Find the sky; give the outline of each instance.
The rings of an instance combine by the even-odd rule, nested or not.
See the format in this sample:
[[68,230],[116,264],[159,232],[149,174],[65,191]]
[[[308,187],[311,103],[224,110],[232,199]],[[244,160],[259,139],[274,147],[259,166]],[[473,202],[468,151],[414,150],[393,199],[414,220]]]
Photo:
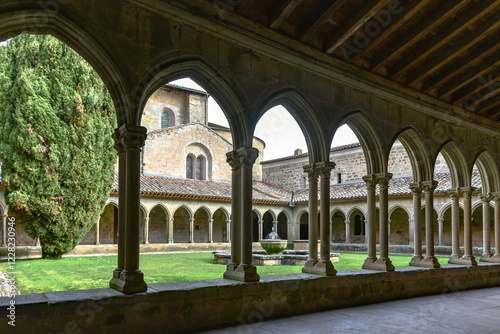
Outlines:
[[[258,122],[254,135],[262,139],[266,143],[266,147],[264,151],[264,160],[269,160],[292,155],[296,149],[302,149],[303,153],[307,152],[307,147],[304,136],[298,124],[288,111],[283,106],[277,106],[267,111]],[[359,142],[355,135],[346,124],[340,127],[335,135],[332,146],[340,146]],[[227,120],[219,106],[213,98],[209,96],[208,107],[208,121],[219,125],[228,126]],[[190,79],[186,78],[170,82],[171,84],[201,90],[205,90]]]

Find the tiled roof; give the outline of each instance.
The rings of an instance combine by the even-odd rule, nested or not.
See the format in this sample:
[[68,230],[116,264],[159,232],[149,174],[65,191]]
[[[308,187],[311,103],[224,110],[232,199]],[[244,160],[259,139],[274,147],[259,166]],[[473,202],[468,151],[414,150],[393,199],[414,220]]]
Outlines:
[[[299,158],[306,157],[310,154],[307,152],[301,154],[283,157],[275,159],[268,160],[266,161],[262,161],[261,164],[265,164],[270,163],[282,161],[294,159]],[[343,150],[348,149],[359,147],[361,146],[360,143],[355,143],[351,144],[334,147],[330,149],[330,152],[334,152]]]

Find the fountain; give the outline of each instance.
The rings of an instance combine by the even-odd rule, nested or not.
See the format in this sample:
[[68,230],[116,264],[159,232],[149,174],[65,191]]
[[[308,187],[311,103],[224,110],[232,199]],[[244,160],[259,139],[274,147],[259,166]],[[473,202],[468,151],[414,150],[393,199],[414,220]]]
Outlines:
[[265,239],[261,239],[260,242],[261,245],[268,255],[279,254],[281,254],[283,251],[287,246],[287,240],[284,240],[280,239],[278,233],[276,232],[274,227],[273,227],[271,232],[267,235]]

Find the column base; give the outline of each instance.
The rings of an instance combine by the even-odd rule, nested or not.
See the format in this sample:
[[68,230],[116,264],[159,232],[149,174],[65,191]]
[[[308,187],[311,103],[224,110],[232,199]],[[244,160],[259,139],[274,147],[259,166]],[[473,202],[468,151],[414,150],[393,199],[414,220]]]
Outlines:
[[223,275],[223,278],[236,280],[236,276],[235,272],[239,264],[240,263],[231,262],[227,265],[226,270]]
[[409,266],[414,266],[421,267],[420,262],[423,261],[424,257],[421,255],[414,255],[409,263]]
[[335,276],[337,272],[334,267],[331,261],[329,260],[323,260],[317,261],[314,265],[312,260],[309,260],[309,265],[306,261],[306,265],[302,268],[302,272],[305,273],[320,275],[327,276]]
[[144,275],[140,270],[132,271],[122,270],[118,280],[115,280],[113,286],[112,286],[110,281],[110,287],[125,294],[133,294],[147,291],[147,285],[144,280]]
[[303,268],[302,269],[302,273],[309,273],[314,274],[314,267],[318,262],[318,260],[314,259],[308,259],[305,264]]
[[396,269],[395,268],[392,264],[391,260],[388,258],[380,258],[372,262],[368,261],[368,257],[362,267],[362,269],[374,270],[385,271],[393,271]]
[[168,242],[168,244],[173,244],[173,242],[174,244],[173,239],[169,239]]
[[474,257],[475,256],[466,256],[456,257],[456,255],[454,255],[449,259],[448,263],[451,264],[455,264],[473,266],[477,266],[477,263]]
[[362,266],[362,269],[371,269],[371,268],[376,261],[377,261],[377,257],[367,257],[364,262]]
[[256,282],[260,280],[260,277],[257,272],[256,267],[250,264],[240,264],[236,269],[232,278],[232,279],[244,282]]
[[500,255],[484,254],[480,257],[480,261],[482,262],[499,263],[500,263]]
[[417,257],[413,257],[410,263],[411,266],[421,267],[430,268],[438,268],[441,266],[440,265],[436,257],[432,256],[418,259],[418,255]]
[[118,290],[119,283],[120,279],[120,275],[123,270],[124,269],[118,268],[116,268],[113,272],[113,276],[109,284],[110,288],[117,290]]

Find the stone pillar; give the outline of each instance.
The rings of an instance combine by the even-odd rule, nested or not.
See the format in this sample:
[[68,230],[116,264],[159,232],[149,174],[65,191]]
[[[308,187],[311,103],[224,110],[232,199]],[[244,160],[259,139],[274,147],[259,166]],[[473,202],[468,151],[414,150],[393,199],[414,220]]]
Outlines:
[[[146,136],[147,129],[140,126],[131,126],[123,125],[119,130],[119,138],[125,150],[125,182],[126,180],[125,202],[120,202],[120,207],[125,205],[125,225],[123,230],[119,230],[119,235],[125,234],[125,249],[124,266],[123,271],[121,271],[118,284],[110,286],[126,294],[130,294],[147,291],[147,286],[143,279],[143,274],[139,269],[140,235],[140,161],[141,149],[144,145],[147,135]],[[121,187],[118,192],[121,193]]]
[[330,176],[331,170],[335,168],[335,164],[331,162],[324,162],[316,164],[320,174],[320,227],[321,231],[320,236],[321,241],[320,252],[320,258],[314,267],[314,273],[327,276],[332,276],[336,274],[336,271],[330,259],[330,251],[331,247],[330,234]]
[[438,225],[439,241],[439,246],[444,246],[444,237],[443,233],[444,225],[444,218],[438,218],[437,221],[438,221]]
[[149,244],[149,219],[150,221],[149,213],[147,217],[145,217],[144,232],[144,244]]
[[208,224],[209,222],[209,243],[213,243],[213,225],[214,219],[209,219]]
[[95,241],[95,245],[100,245],[100,220],[101,218],[100,215],[96,223],[96,228]]
[[263,221],[261,220],[258,221],[259,237],[259,242],[262,238],[263,240]]
[[2,242],[1,246],[4,247],[8,246],[7,245],[7,223],[6,223],[8,215],[5,212],[2,216]]
[[409,217],[409,222],[408,220],[409,228],[409,246],[414,245],[415,232],[414,229],[414,222],[413,217]]
[[350,220],[346,218],[345,223],[346,239],[345,243],[351,243],[351,237],[350,224]]
[[463,197],[464,213],[464,254],[462,257],[462,263],[468,265],[477,265],[475,258],[472,254],[472,212],[471,207],[472,195],[474,188],[472,187],[460,188]]
[[492,262],[500,262],[500,193],[495,193],[494,195],[493,193],[494,209],[494,216],[495,236],[495,253],[491,259]]
[[364,244],[367,244],[368,242],[367,234],[368,230],[368,223],[366,219],[363,220],[364,226]]
[[308,173],[309,189],[309,203],[308,226],[309,237],[308,248],[308,259],[302,269],[302,273],[314,273],[314,267],[318,261],[318,251],[317,247],[318,235],[318,180],[319,172],[314,163],[310,165],[304,166],[304,172]]
[[481,199],[483,206],[482,210],[483,216],[483,253],[480,259],[483,262],[489,262],[488,260],[492,257],[491,250],[490,237],[491,233],[490,228],[490,202],[492,198],[490,194],[480,194],[479,197]]
[[367,221],[365,233],[365,243],[367,243],[367,257],[362,267],[364,269],[375,269],[377,260],[376,253],[376,243],[375,220],[375,195],[376,181],[374,175],[368,175],[363,177],[363,179],[366,183],[367,191],[367,216],[365,220]]
[[174,228],[174,219],[173,217],[169,219],[168,228],[168,239],[167,239],[169,244],[173,244],[174,242],[173,234]]
[[379,219],[380,229],[380,255],[377,261],[376,265],[378,270],[391,271],[395,269],[389,257],[388,247],[389,241],[388,197],[388,185],[389,181],[392,177],[392,174],[388,173],[383,173],[381,174],[376,174],[376,179],[379,186],[379,205],[380,215]]
[[193,243],[194,243],[194,223],[195,219],[193,218],[191,218],[189,219],[190,223],[190,241],[188,242]]
[[231,167],[232,173],[232,194],[231,211],[232,213],[230,218],[231,222],[230,232],[231,254],[231,258],[230,262],[227,266],[226,271],[223,276],[224,278],[233,279],[237,279],[235,272],[241,261],[241,165],[236,151],[226,153],[228,163]]
[[39,237],[36,238],[36,242],[35,246],[41,246],[40,239]]
[[425,258],[421,261],[419,266],[433,268],[439,268],[440,266],[437,259],[434,255],[434,214],[433,197],[434,191],[438,184],[436,181],[422,181],[422,187],[425,193],[425,220],[426,242],[426,254]]
[[[252,170],[256,159],[258,158],[259,154],[258,150],[254,148],[240,148],[237,151],[241,166],[241,206],[240,210],[241,216],[241,262],[235,271],[238,275],[238,280],[246,282],[260,281],[260,277],[257,272],[256,268],[252,263],[252,224],[253,220],[252,209],[253,175]],[[237,210],[233,212],[238,212]]]
[[226,222],[226,228],[227,242],[230,243],[231,241],[231,221],[228,219]]
[[413,197],[413,224],[414,246],[414,254],[409,264],[411,266],[420,266],[421,261],[423,260],[422,251],[422,228],[421,221],[422,223],[421,214],[421,205],[422,191],[422,187],[421,183],[412,183],[410,187]]
[[392,244],[391,243],[391,235],[390,230],[391,232],[390,224],[391,226],[391,221],[389,218],[388,223],[388,245]]

